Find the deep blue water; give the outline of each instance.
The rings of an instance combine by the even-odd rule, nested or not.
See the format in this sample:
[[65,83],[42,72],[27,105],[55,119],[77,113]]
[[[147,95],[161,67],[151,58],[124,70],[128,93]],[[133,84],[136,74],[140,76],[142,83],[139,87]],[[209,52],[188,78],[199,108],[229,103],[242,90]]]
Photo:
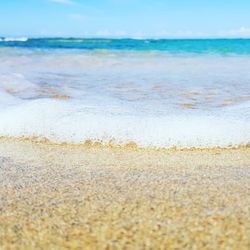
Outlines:
[[58,48],[65,49],[102,50],[125,50],[148,51],[152,50],[159,51],[165,51],[171,53],[194,53],[203,54],[201,53],[210,54],[233,54],[246,55],[250,54],[250,39],[171,39],[160,39],[156,40],[152,39],[143,40],[135,39],[101,39],[63,38],[53,38],[33,39],[29,39],[26,41],[18,41],[14,39],[5,40],[5,38],[0,38],[0,47],[10,47],[29,48],[54,49]]

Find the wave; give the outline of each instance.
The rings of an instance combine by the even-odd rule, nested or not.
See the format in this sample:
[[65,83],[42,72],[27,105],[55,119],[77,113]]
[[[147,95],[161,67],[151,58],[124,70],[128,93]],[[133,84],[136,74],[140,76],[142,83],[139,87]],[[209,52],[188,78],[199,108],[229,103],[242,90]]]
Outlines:
[[65,51],[22,49],[18,49],[1,52],[0,82],[0,137],[23,138],[46,140],[55,143],[80,144],[94,144],[124,146],[129,145],[136,145],[140,148],[229,148],[250,145],[250,90],[249,86],[250,76],[249,72],[250,58],[245,57],[175,56],[152,57],[144,54],[133,53],[129,56],[116,52],[112,56],[104,54],[80,53],[76,51]]
[[13,38],[7,37],[5,38],[0,38],[0,42],[26,42],[30,39],[29,38],[23,37],[17,38]]
[[5,137],[46,139],[54,143],[83,144],[90,141],[93,144],[98,143],[104,145],[113,145],[124,146],[134,144],[141,148],[215,148],[231,148],[250,145],[250,124],[249,120],[241,116],[229,116],[225,114],[199,114],[194,115],[174,114],[170,114],[167,116],[149,116],[117,114],[109,113],[103,109],[98,112],[89,112],[84,108],[80,108],[75,104],[60,100],[52,100],[44,99],[42,100],[36,100],[10,107],[6,110],[1,110],[0,131],[0,136]]

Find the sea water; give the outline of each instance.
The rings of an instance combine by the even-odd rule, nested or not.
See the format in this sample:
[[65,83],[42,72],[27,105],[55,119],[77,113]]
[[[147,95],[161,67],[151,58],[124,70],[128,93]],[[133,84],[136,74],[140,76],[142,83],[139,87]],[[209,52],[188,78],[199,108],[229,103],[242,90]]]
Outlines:
[[79,39],[52,38],[48,39],[8,38],[0,38],[0,137],[47,139],[55,143],[82,144],[86,142],[120,145],[135,144],[140,147],[172,148],[194,148],[235,147],[250,145],[250,40],[244,39],[164,40],[106,39]]

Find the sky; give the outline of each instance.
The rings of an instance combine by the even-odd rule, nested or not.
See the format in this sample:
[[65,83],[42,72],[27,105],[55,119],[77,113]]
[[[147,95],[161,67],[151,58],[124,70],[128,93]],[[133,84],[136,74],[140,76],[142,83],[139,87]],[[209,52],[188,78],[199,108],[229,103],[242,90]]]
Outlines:
[[139,38],[148,37],[156,38],[222,37],[250,37],[250,0],[0,0],[0,36],[23,37],[126,37]]

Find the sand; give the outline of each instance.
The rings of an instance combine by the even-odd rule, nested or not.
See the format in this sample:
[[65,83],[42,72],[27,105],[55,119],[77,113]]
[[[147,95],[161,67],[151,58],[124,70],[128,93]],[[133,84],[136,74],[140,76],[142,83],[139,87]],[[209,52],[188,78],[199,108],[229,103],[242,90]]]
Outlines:
[[238,249],[250,249],[250,148],[237,149],[189,150],[180,151],[172,150],[159,151],[151,150],[103,148],[95,147],[63,146],[2,139],[0,143],[0,249],[7,249]]

